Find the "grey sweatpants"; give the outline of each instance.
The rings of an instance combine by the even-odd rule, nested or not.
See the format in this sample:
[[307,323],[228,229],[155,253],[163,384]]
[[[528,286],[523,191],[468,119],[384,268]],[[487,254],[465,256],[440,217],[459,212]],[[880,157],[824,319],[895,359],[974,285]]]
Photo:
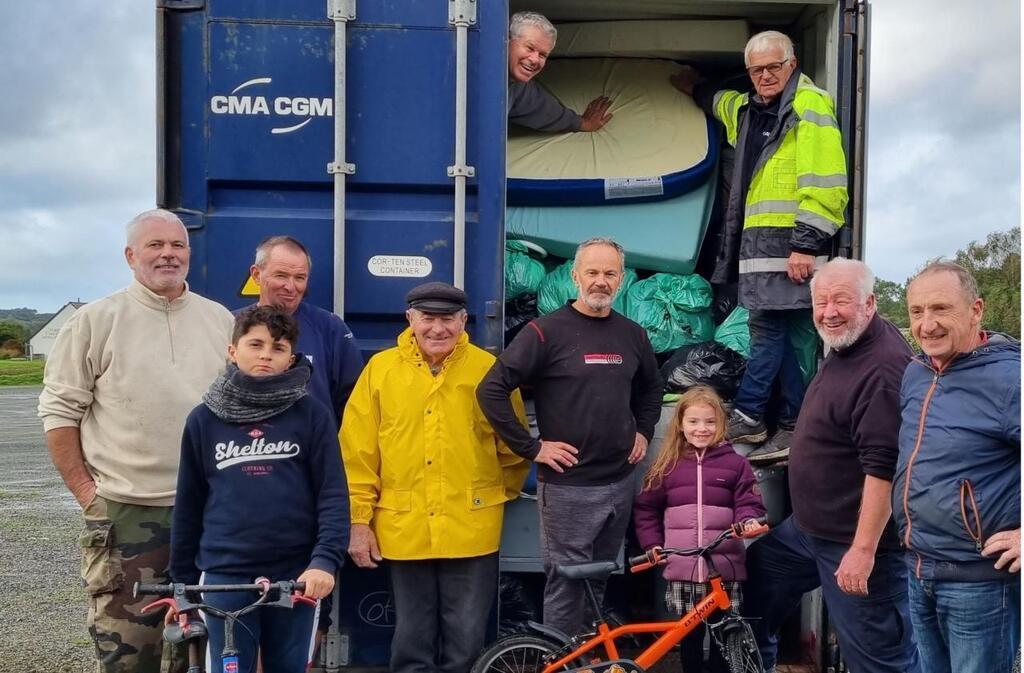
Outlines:
[[[554,568],[560,564],[617,559],[631,515],[634,492],[634,479],[632,475],[612,484],[597,486],[575,486],[540,483],[538,489],[541,530],[541,546],[546,578],[543,615],[544,624],[557,628],[571,636],[584,632],[596,617],[588,607],[584,583],[559,577]],[[605,585],[604,580],[590,580],[599,602],[603,600]]]

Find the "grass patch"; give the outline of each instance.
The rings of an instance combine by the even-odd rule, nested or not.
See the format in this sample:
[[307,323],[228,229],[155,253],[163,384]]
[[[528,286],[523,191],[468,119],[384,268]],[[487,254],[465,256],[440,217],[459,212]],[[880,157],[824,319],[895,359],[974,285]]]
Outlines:
[[0,386],[16,386],[39,385],[42,383],[45,360],[0,360]]

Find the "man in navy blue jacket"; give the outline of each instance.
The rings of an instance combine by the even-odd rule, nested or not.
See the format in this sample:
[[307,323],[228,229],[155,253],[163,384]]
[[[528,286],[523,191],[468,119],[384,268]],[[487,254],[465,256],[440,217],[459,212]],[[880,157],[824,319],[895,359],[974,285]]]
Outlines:
[[901,542],[908,551],[910,609],[923,669],[932,673],[1009,673],[1020,643],[1020,464],[1021,458],[1020,343],[1002,334],[980,331],[984,305],[973,276],[953,262],[939,261],[927,265],[908,285],[907,300],[912,334],[924,351],[906,368],[901,389],[902,423],[899,440],[899,457],[893,488],[893,510]]
[[311,259],[304,245],[294,238],[287,236],[273,236],[261,242],[256,250],[255,260],[249,272],[259,288],[258,306],[274,305],[293,316],[299,324],[299,340],[295,347],[312,363],[312,374],[308,387],[310,395],[328,407],[334,418],[336,429],[340,428],[342,414],[349,395],[364,365],[359,347],[351,331],[341,318],[330,312],[304,301],[311,272]]

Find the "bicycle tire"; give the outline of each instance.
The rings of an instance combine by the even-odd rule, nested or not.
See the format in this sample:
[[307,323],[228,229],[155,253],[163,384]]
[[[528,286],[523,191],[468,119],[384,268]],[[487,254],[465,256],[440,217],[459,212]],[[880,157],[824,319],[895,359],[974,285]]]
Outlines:
[[748,623],[744,621],[738,621],[725,632],[722,647],[722,654],[728,666],[730,673],[764,673],[763,663],[752,631]]
[[564,646],[554,640],[540,635],[524,634],[516,634],[499,639],[482,651],[471,669],[471,673],[538,673],[546,667],[545,656],[561,650]]

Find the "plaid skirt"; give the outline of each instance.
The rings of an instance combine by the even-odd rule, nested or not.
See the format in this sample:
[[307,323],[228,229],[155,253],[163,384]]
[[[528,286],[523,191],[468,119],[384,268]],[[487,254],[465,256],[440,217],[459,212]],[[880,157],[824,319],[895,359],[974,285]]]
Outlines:
[[[679,616],[691,612],[697,604],[706,597],[710,590],[710,584],[684,581],[669,581],[665,596],[666,608],[671,612]],[[741,612],[742,596],[742,582],[734,580],[723,580],[723,587],[730,598],[731,604],[731,609],[737,612]]]

